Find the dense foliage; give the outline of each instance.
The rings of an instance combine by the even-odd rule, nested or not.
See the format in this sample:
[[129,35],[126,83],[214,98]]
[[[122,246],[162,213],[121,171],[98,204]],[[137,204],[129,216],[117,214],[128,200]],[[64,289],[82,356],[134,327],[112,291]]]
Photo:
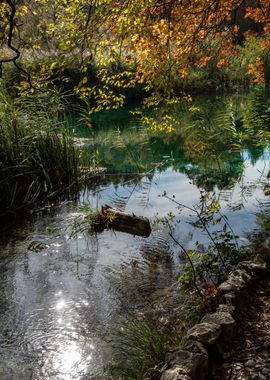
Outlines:
[[[269,53],[270,49],[269,28],[269,5],[267,0],[254,1],[244,0],[198,0],[194,1],[178,0],[124,0],[84,0],[68,1],[35,0],[30,2],[9,0],[1,2],[0,7],[1,14],[0,59],[1,65],[12,61],[21,71],[21,90],[38,88],[59,83],[66,88],[72,88],[80,97],[89,98],[97,111],[104,108],[117,107],[123,105],[127,89],[137,84],[142,84],[148,95],[147,105],[157,104],[162,101],[175,102],[178,88],[185,89],[186,83],[194,85],[203,79],[202,73],[210,78],[209,86],[226,80],[239,81],[239,77],[258,83],[269,82]],[[71,66],[76,71],[75,80],[70,73]]]

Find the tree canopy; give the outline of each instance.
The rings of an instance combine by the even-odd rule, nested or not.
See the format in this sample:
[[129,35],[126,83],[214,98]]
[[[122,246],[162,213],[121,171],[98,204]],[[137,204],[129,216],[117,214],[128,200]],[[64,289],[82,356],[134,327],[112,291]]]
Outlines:
[[[165,100],[174,103],[175,95],[173,84],[187,76],[191,66],[201,68],[213,63],[217,69],[228,66],[231,58],[237,58],[240,46],[255,38],[263,54],[259,56],[254,55],[246,64],[245,70],[257,84],[266,81],[264,66],[270,50],[270,8],[268,0],[253,1],[247,0],[103,0],[34,0],[30,2],[23,0],[7,0],[0,3],[0,63],[1,67],[10,61],[23,71],[26,82],[37,86],[47,81],[50,72],[63,68],[67,60],[76,57],[77,67],[81,74],[81,79],[75,89],[82,97],[90,93],[95,96],[100,107],[118,106],[123,103],[122,95],[114,96],[114,103],[110,105],[111,87],[122,89],[140,82],[154,97],[148,99],[150,105]],[[99,87],[90,83],[85,73],[90,62],[99,67]],[[45,58],[39,68],[38,74],[30,79],[27,68],[27,61],[35,59],[40,63],[41,57]],[[112,72],[111,66],[119,68]]]

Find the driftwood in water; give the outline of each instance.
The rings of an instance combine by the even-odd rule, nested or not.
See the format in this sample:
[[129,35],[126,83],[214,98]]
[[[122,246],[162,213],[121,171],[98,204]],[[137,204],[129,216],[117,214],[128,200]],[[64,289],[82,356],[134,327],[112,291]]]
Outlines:
[[104,205],[99,213],[95,219],[93,227],[97,232],[101,232],[107,228],[140,236],[147,237],[151,234],[151,228],[150,223],[148,219],[144,217],[140,217],[133,215],[127,213],[119,209],[112,207],[108,205]]

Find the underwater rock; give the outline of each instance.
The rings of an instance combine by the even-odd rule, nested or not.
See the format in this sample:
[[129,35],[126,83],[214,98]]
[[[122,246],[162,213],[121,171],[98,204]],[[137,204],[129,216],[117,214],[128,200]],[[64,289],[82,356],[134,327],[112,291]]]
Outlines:
[[27,248],[29,250],[35,252],[40,252],[48,247],[47,245],[40,241],[35,241],[35,240],[31,242]]

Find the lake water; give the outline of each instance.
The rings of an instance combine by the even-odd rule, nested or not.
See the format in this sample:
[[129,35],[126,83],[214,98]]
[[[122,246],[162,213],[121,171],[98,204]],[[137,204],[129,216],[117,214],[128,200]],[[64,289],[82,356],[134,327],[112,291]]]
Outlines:
[[[260,227],[258,215],[263,203],[267,202],[264,190],[269,170],[269,149],[251,146],[247,141],[238,151],[229,143],[225,128],[229,124],[238,130],[249,128],[259,120],[260,112],[256,115],[254,111],[256,96],[244,95],[214,99],[199,98],[194,108],[177,111],[180,122],[175,132],[169,134],[150,132],[125,110],[99,114],[93,120],[93,129],[89,131],[82,125],[73,125],[80,143],[91,152],[97,164],[107,169],[95,181],[91,181],[73,200],[69,198],[46,210],[38,212],[22,226],[15,228],[11,235],[1,237],[0,249],[0,380],[49,379],[55,380],[84,379],[105,379],[104,369],[110,361],[112,355],[109,341],[119,320],[124,320],[130,315],[136,315],[154,307],[168,293],[171,286],[176,282],[181,269],[181,253],[168,234],[168,229],[157,219],[172,213],[176,216],[172,221],[175,237],[187,248],[192,248],[197,240],[207,247],[207,236],[189,223],[192,218],[186,208],[179,215],[175,204],[161,195],[165,192],[187,206],[192,206],[200,201],[200,191],[215,192],[221,203],[223,214],[227,216],[234,231],[240,238],[240,244],[248,244],[247,235]],[[81,213],[79,205],[90,204],[94,209],[106,204],[122,208],[128,212],[150,218],[154,230],[149,238],[134,237],[124,233],[108,231],[98,234],[83,232],[70,240],[73,223]],[[34,241],[45,243],[45,248],[39,252],[28,250],[29,244]],[[264,99],[263,119],[266,124],[270,121],[266,119],[269,99]],[[180,131],[191,124],[184,134]]]

